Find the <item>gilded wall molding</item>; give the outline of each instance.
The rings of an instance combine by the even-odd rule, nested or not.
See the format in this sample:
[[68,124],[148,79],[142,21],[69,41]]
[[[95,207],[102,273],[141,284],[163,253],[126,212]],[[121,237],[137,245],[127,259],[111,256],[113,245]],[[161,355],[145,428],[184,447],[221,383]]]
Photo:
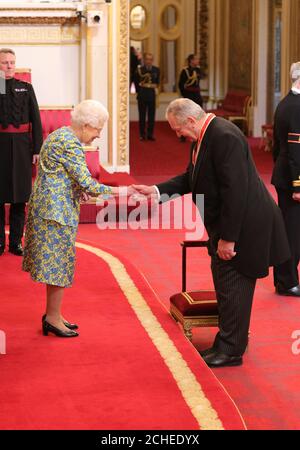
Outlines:
[[207,76],[208,69],[208,52],[209,30],[209,19],[208,0],[200,0],[199,9],[199,17],[198,21],[199,27],[199,52],[201,67],[204,71]]
[[44,16],[26,16],[22,17],[22,16],[17,17],[13,16],[7,17],[0,16],[0,24],[9,25],[53,25],[57,24],[62,25],[73,25],[80,24],[80,20],[77,16],[73,17],[66,17]]
[[119,3],[118,18],[119,16],[118,25],[119,23],[118,44],[118,97],[118,165],[128,165],[128,121],[129,99],[129,69],[128,65],[129,57],[129,9],[127,0],[120,0]]

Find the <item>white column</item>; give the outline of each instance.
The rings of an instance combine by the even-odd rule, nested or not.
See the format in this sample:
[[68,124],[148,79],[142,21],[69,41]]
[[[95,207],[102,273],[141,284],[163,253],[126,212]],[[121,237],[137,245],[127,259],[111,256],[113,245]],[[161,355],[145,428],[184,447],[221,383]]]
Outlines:
[[[103,4],[101,1],[92,3],[87,5],[87,11],[86,13],[88,18],[87,25],[87,98],[88,98],[100,101],[108,109],[108,22],[108,4]],[[106,163],[108,159],[108,129],[106,125],[102,132],[100,139],[95,141],[95,144],[99,146],[101,162]],[[101,19],[99,24],[92,25],[89,17],[100,14]]]

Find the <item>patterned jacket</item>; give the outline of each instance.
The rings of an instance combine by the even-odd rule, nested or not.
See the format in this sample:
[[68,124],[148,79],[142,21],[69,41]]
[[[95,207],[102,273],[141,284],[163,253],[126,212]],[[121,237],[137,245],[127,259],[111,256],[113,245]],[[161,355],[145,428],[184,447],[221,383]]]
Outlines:
[[111,187],[100,184],[93,179],[87,167],[83,147],[71,129],[67,127],[62,127],[49,135],[45,141],[41,150],[40,155],[38,175],[30,199],[30,205],[34,214],[48,220],[52,220],[64,225],[77,227],[79,219],[81,193],[85,192],[93,196],[97,196],[101,194],[111,194]]

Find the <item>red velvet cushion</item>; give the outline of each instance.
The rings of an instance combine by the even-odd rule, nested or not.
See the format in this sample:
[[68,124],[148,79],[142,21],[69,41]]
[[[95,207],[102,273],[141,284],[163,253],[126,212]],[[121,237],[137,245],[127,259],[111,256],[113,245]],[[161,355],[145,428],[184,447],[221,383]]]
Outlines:
[[28,71],[21,72],[17,72],[15,73],[15,77],[17,80],[24,81],[30,83],[31,83],[31,73],[28,69]]
[[217,304],[216,295],[215,291],[210,291],[202,290],[204,291],[188,292],[183,292],[175,294],[170,297],[170,303],[176,307],[181,313],[185,317],[189,316],[193,316],[204,315],[213,316],[218,315],[218,309]]
[[51,133],[57,129],[66,126],[70,126],[71,118],[70,114],[72,109],[41,109],[40,112],[41,119],[43,132],[43,140]]
[[98,151],[92,151],[86,150],[85,153],[87,165],[90,172],[93,178],[96,178],[94,179],[99,180],[100,174],[99,153]]
[[244,105],[246,100],[249,96],[246,92],[242,91],[234,90],[230,90],[227,94],[222,103],[222,109],[235,112],[236,113],[242,114],[243,112]]
[[216,116],[226,118],[230,116],[242,115],[242,113],[238,115],[236,111],[223,110],[225,109],[219,108],[219,109],[209,110],[206,112],[213,113],[216,115]]

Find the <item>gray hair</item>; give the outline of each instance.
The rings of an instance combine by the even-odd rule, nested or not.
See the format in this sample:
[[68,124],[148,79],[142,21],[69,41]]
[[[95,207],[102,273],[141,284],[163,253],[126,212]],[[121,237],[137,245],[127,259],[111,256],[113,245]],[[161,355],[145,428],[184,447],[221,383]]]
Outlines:
[[71,111],[71,116],[72,122],[76,124],[77,126],[88,125],[95,128],[102,127],[108,119],[109,115],[107,110],[100,102],[93,100],[83,100],[82,102],[75,106],[72,112]]
[[14,50],[13,50],[9,48],[1,48],[0,51],[0,53],[4,53],[5,54],[9,53],[14,55],[15,57],[15,53]]
[[188,117],[193,117],[197,119],[201,119],[206,113],[198,104],[189,99],[185,98],[179,98],[172,101],[167,108],[166,113],[166,120],[171,113],[179,123],[184,123]]
[[293,83],[297,82],[300,78],[300,61],[299,61],[292,64],[290,70],[290,75]]

